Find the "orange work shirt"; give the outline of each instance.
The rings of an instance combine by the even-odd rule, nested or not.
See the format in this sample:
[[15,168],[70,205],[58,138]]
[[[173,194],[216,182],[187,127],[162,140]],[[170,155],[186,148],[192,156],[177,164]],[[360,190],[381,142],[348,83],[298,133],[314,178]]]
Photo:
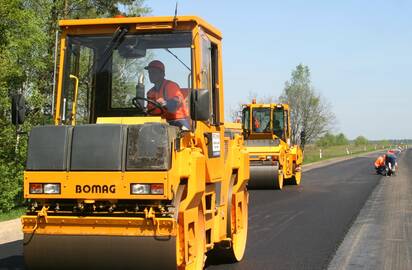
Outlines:
[[375,162],[375,167],[378,167],[385,166],[385,158],[383,156],[379,156]]
[[[177,83],[169,80],[163,80],[161,87],[158,89],[154,88],[154,87],[149,90],[147,94],[147,98],[155,101],[160,98],[162,98],[168,102],[172,100],[177,102],[177,106],[175,112],[170,112],[165,108],[166,113],[161,116],[165,117],[167,121],[173,120],[184,119],[188,117],[188,108],[187,110],[185,99]],[[148,110],[155,108],[150,114],[157,115],[161,115],[161,110],[157,108],[152,104],[148,102]]]
[[256,119],[258,118],[254,118],[254,128],[260,128],[260,122]]

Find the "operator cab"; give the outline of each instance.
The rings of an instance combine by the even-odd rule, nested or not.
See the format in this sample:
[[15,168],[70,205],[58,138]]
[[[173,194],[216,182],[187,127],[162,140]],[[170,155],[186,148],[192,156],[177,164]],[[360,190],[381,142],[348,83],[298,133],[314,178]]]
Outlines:
[[[179,29],[163,30],[156,29],[157,25],[151,26],[146,30],[141,30],[133,23],[120,24],[116,29],[96,24],[95,28],[88,29],[75,25],[67,20],[68,30],[63,33],[64,48],[61,52],[63,56],[59,87],[56,102],[56,110],[55,123],[61,125],[91,124],[99,122],[99,118],[148,116],[153,116],[153,106],[159,109],[164,105],[152,100],[147,100],[147,93],[155,84],[150,81],[148,71],[144,68],[155,59],[164,64],[164,79],[176,83],[183,97],[183,102],[190,122],[198,120],[214,125],[222,124],[219,101],[219,84],[218,45],[205,34],[207,30],[202,27],[194,28],[192,22],[182,18],[181,24],[185,23],[191,26]],[[200,54],[201,62],[197,63],[193,61],[195,54]],[[200,41],[199,52],[195,48],[194,43]],[[194,93],[195,104],[190,104],[192,93]]]
[[287,121],[288,112],[282,104],[272,105],[255,105],[251,104],[247,106],[244,106],[242,113],[242,127],[245,132],[250,136],[266,137],[274,135],[285,142],[288,119]]
[[[151,61],[157,59],[163,62],[165,66],[166,79],[169,79],[177,83],[186,97],[191,87],[192,68],[191,55],[192,36],[191,32],[185,32],[154,34],[144,34],[130,33],[120,27],[113,35],[102,34],[98,35],[68,35],[66,39],[67,44],[63,91],[62,109],[61,120],[63,124],[69,124],[74,122],[78,124],[95,123],[98,117],[139,116],[151,115],[147,108],[146,92],[154,85],[149,82],[147,71],[143,68]],[[153,103],[157,107],[161,105]],[[76,87],[78,92],[76,97]]]

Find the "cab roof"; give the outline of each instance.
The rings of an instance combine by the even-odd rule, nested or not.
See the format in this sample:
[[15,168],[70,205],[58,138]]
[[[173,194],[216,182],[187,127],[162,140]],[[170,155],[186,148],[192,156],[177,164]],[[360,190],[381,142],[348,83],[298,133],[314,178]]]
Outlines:
[[248,104],[247,104],[242,105],[246,107],[257,108],[273,108],[279,106],[286,108],[290,107],[289,106],[289,104],[285,103],[254,103],[250,103]]
[[89,26],[108,25],[131,24],[136,24],[143,23],[141,24],[168,23],[173,24],[176,20],[177,23],[184,22],[193,22],[214,34],[214,35],[220,39],[222,38],[221,32],[216,28],[201,18],[196,16],[159,16],[155,17],[133,17],[107,18],[85,19],[81,19],[59,20],[59,27],[82,26]]

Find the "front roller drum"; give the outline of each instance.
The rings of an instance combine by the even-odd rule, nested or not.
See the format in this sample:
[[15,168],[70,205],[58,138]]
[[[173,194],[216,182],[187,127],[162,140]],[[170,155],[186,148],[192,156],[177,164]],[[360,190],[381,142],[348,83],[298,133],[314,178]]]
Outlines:
[[24,234],[24,257],[27,269],[60,269],[64,270],[73,269],[97,269],[101,270],[108,269],[176,269],[176,237],[143,236],[120,236],[66,235],[54,235],[30,234]]
[[283,176],[279,170],[279,166],[273,166],[265,165],[263,166],[250,166],[250,178],[248,182],[248,189],[283,189]]

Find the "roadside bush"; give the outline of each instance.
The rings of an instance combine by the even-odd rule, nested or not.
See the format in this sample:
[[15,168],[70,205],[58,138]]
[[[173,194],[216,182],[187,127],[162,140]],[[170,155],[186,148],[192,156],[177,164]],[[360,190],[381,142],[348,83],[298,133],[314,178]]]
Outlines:
[[21,204],[22,200],[22,183],[23,179],[22,172],[22,167],[13,163],[11,164],[0,164],[0,213],[7,212],[13,208]]

